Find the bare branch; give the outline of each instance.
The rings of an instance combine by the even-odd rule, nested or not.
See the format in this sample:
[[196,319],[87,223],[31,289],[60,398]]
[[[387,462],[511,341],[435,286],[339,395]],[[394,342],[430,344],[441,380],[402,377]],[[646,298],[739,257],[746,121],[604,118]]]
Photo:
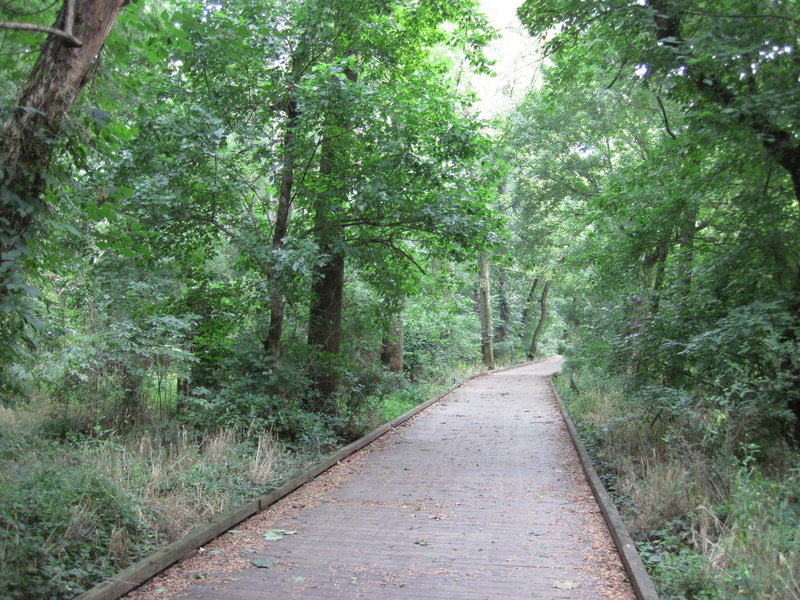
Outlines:
[[[76,47],[80,47],[84,44],[71,33],[55,28],[47,26],[26,23],[6,22],[0,22],[0,29],[7,29],[27,31],[31,31],[50,34],[62,38],[72,46]],[[70,27],[71,30],[71,22]]]
[[63,29],[64,33],[77,41],[79,46],[82,43],[73,36],[73,28],[75,17],[75,8],[74,4],[75,0],[65,0],[65,15]]
[[656,95],[655,97],[659,106],[663,120],[666,131],[673,140],[677,139],[676,135],[671,130],[667,114],[664,106],[660,96]]

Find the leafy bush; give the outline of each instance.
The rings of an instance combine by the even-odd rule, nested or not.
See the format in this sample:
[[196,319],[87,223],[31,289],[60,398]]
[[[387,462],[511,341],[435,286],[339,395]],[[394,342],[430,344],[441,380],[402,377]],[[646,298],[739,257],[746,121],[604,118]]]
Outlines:
[[767,478],[755,468],[745,465],[736,476],[725,520],[721,527],[721,534],[717,542],[710,548],[709,557],[715,571],[721,598],[733,600],[740,598],[762,598],[794,600],[800,596],[800,469],[794,468],[788,478],[777,480]]
[[105,479],[80,462],[74,454],[65,453],[55,445],[48,445],[36,452],[15,450],[5,439],[5,454],[14,456],[17,460],[6,462],[0,472],[0,561],[4,566],[5,585],[1,597],[11,599],[43,598],[64,599],[72,597],[100,579],[110,575],[127,562],[129,554],[136,551],[128,546],[128,540],[142,538],[142,525],[131,500],[121,494]]
[[451,371],[466,364],[479,364],[481,360],[480,351],[480,331],[476,315],[471,310],[471,299],[454,293],[451,297],[425,297],[423,302],[412,304],[407,308],[405,338],[405,369],[412,381],[423,381],[435,378],[445,371]]
[[292,447],[304,450],[317,450],[336,443],[337,438],[331,427],[331,418],[302,409],[297,403],[289,401],[281,396],[253,390],[247,380],[228,384],[218,391],[209,391],[203,396],[187,397],[182,420],[207,431],[221,428],[241,428],[259,431],[268,431]]
[[662,598],[666,600],[739,600],[743,598],[768,598],[772,600],[796,600],[800,595],[800,475],[795,451],[773,440],[763,448],[752,442],[733,446],[742,428],[723,412],[715,400],[658,385],[631,391],[630,380],[606,378],[585,370],[567,370],[556,382],[603,479],[622,512]]

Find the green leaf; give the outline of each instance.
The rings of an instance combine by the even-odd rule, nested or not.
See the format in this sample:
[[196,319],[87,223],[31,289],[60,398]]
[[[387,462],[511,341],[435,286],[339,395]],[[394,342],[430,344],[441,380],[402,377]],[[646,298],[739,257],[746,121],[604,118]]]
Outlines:
[[270,568],[274,565],[276,561],[271,559],[254,559],[249,561],[253,565],[258,568]]
[[580,583],[572,581],[562,581],[554,583],[553,587],[558,589],[565,590],[570,590],[579,588],[581,585]]
[[294,531],[279,529],[272,529],[262,535],[266,540],[275,541],[280,540],[289,535],[296,535],[298,531]]

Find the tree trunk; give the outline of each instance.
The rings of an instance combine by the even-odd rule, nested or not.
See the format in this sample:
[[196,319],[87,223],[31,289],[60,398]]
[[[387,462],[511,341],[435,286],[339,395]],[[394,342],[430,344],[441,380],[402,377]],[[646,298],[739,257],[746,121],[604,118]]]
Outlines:
[[[344,164],[346,156],[341,135],[332,135],[321,143],[319,167],[322,183],[325,189],[321,191],[315,207],[315,231],[323,262],[314,269],[312,284],[308,329],[308,345],[320,352],[311,372],[314,389],[318,392],[319,398],[314,410],[325,412],[332,410],[328,402],[338,386],[338,374],[336,360],[340,352],[345,260],[344,248],[346,243],[344,228],[340,221],[340,213],[347,200],[347,187]],[[348,114],[343,111],[328,115],[328,133],[346,131],[348,124]],[[349,81],[357,82],[357,74],[348,68],[343,71]]]
[[381,363],[394,373],[402,373],[404,366],[404,336],[403,321],[398,315],[388,323],[384,332],[380,357]]
[[317,411],[327,411],[327,401],[337,389],[338,375],[334,362],[340,351],[345,258],[344,253],[344,230],[338,219],[337,210],[341,194],[333,177],[337,157],[330,141],[322,143],[320,159],[320,172],[329,187],[334,188],[318,201],[315,213],[315,229],[323,262],[315,267],[313,275],[308,327],[308,345],[319,353],[310,371],[314,388],[319,393],[319,402],[312,408]]
[[479,291],[478,298],[481,326],[481,343],[483,364],[489,369],[494,368],[493,336],[492,325],[489,267],[488,258],[484,255],[479,256]]
[[679,240],[680,253],[678,261],[679,274],[678,287],[678,293],[680,298],[688,298],[691,293],[693,282],[693,274],[692,269],[694,261],[694,248],[697,231],[696,218],[696,208],[692,207],[685,211],[681,229],[679,233]]
[[533,360],[537,354],[539,340],[544,327],[548,312],[548,294],[550,285],[550,281],[546,280],[543,285],[542,292],[540,299],[540,318],[534,331],[529,351],[527,357],[529,360]]
[[[297,106],[295,98],[287,101],[286,112],[287,122],[284,137],[283,160],[280,189],[272,239],[272,247],[273,253],[281,249],[288,231],[288,224],[292,199],[292,191],[294,179],[297,114]],[[280,349],[284,319],[285,303],[279,272],[272,264],[268,276],[270,288],[270,321],[268,333],[264,345],[267,354],[272,357],[274,365],[280,361]]]
[[530,313],[530,309],[535,299],[538,286],[539,282],[539,278],[537,276],[533,281],[527,298],[524,305],[521,320],[524,336],[524,329],[527,324]]
[[668,247],[666,243],[662,243],[657,249],[656,262],[656,271],[652,290],[651,301],[651,313],[654,317],[659,311],[660,307],[661,296],[665,279],[666,265],[666,261],[668,254]]
[[186,398],[190,396],[192,392],[191,387],[191,383],[189,378],[179,377],[176,384],[176,395],[175,410],[176,416],[182,415],[185,410],[186,402]]
[[497,326],[497,341],[501,344],[509,341],[509,326],[511,318],[506,288],[506,274],[502,269],[499,271],[497,284],[498,298],[499,322]]
[[118,384],[120,388],[121,395],[119,399],[118,413],[115,416],[116,424],[128,426],[135,424],[140,421],[143,413],[143,387],[144,377],[139,367],[130,368],[124,363],[120,361],[117,365],[118,375],[119,379]]
[[[12,283],[16,279],[19,257],[27,253],[33,222],[43,206],[41,197],[45,188],[45,173],[51,159],[60,127],[78,94],[93,76],[97,58],[117,16],[129,0],[77,0],[74,4],[74,21],[71,30],[81,43],[79,47],[61,37],[51,34],[44,43],[32,71],[15,101],[19,108],[3,123],[0,134],[0,303],[5,303],[12,292]],[[64,30],[66,7],[58,15],[55,27]]]
[[341,343],[341,322],[345,258],[342,252],[328,249],[331,253],[326,262],[315,269],[308,328],[308,345],[319,351],[318,361],[312,367],[312,379],[316,390],[322,399],[316,409],[325,411],[325,401],[333,395],[338,385],[338,374],[334,362],[340,351]]

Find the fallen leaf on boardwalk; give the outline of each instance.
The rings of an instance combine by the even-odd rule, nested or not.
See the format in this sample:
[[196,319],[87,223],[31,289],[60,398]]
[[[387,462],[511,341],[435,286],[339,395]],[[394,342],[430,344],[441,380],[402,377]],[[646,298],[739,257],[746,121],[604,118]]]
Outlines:
[[283,539],[286,535],[293,535],[297,534],[297,531],[292,531],[280,529],[272,529],[262,535],[266,540],[275,541]]
[[423,546],[427,546],[428,544],[427,540],[421,539],[414,542],[415,545]]
[[259,568],[270,568],[274,565],[275,561],[273,560],[267,560],[255,559],[250,561],[250,563]]
[[574,589],[579,588],[581,584],[576,582],[570,581],[563,581],[561,582],[557,582],[552,586],[555,588],[565,590],[570,590]]

